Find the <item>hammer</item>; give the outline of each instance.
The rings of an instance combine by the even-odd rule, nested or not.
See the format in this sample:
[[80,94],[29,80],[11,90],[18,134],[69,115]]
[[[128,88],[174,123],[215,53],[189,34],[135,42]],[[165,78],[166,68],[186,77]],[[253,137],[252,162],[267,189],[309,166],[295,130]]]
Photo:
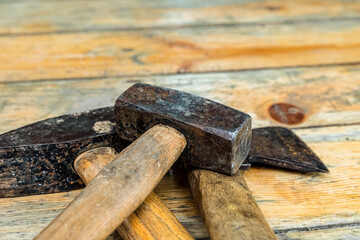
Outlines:
[[[134,142],[117,156],[112,162],[108,164],[69,206],[39,235],[38,239],[100,239],[108,235],[128,216],[134,211],[157,184],[186,146],[185,150],[181,157],[183,162],[191,166],[207,169],[231,175],[236,173],[249,152],[251,141],[251,118],[246,114],[212,101],[186,93],[144,84],[135,84],[121,95],[116,101],[115,106],[116,125],[119,136],[124,139]],[[254,232],[259,236],[267,236],[267,239],[277,239],[264,219],[265,226],[251,226],[250,230]],[[256,204],[247,209],[251,215],[261,213]],[[250,191],[244,183],[242,190],[246,192],[246,196],[252,196]],[[96,229],[96,232],[88,230],[92,228]]]

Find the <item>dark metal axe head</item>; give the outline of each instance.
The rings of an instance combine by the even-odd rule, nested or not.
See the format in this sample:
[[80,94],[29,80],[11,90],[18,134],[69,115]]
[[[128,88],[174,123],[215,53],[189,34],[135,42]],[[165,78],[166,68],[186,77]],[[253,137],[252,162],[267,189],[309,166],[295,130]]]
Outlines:
[[72,162],[81,152],[87,150],[100,146],[107,146],[122,147],[115,131],[115,121],[112,107],[108,107],[75,114],[66,115],[37,122],[9,132],[0,135],[0,197],[7,197],[47,193],[67,191],[83,187],[82,181],[72,169]]
[[251,163],[258,163],[303,172],[329,172],[329,171],[317,155],[297,136],[289,129],[281,127],[266,127],[264,128],[258,128],[253,130],[252,135],[252,146],[248,158]]
[[207,99],[187,93],[171,89],[145,84],[137,83],[124,92],[117,100],[115,104],[116,127],[120,138],[133,141],[150,128],[158,124],[164,124],[173,127],[181,132],[186,138],[187,142],[187,146],[182,155],[183,161],[192,166],[211,170],[227,174],[234,174],[238,169],[249,153],[251,142],[251,119],[249,115],[229,107]]

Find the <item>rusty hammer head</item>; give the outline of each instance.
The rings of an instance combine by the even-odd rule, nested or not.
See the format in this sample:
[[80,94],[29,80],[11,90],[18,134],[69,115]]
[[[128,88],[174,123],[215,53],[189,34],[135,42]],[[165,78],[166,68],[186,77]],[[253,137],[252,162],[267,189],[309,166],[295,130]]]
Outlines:
[[233,174],[237,171],[249,152],[251,143],[251,117],[244,113],[213,101],[184,92],[151,85],[138,83],[133,85],[118,98],[115,104],[115,115],[117,132],[122,139],[133,141],[150,128],[158,124],[163,124],[173,127],[181,132],[187,138],[187,146],[181,158],[186,163],[192,166],[208,169],[227,174]]

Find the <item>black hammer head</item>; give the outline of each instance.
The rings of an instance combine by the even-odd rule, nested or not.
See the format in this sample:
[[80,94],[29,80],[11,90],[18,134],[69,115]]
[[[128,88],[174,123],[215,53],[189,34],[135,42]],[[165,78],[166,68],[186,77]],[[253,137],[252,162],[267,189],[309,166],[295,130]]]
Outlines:
[[187,146],[182,156],[183,161],[192,166],[208,169],[227,174],[233,174],[237,171],[249,152],[251,143],[251,119],[249,115],[234,109],[210,100],[184,92],[145,84],[137,84],[133,85],[118,98],[115,104],[115,109],[116,127],[120,138],[131,141],[137,138],[147,130],[157,124],[164,124],[173,127],[181,132],[187,138]]

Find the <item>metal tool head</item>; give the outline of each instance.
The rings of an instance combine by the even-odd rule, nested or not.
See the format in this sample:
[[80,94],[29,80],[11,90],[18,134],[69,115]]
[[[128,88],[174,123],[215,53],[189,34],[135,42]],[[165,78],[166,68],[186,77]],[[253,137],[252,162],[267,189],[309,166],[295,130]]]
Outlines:
[[302,172],[329,172],[329,171],[320,159],[302,140],[289,129],[281,127],[267,127],[263,128],[258,128],[253,130],[252,137],[252,146],[248,158],[251,163],[257,163],[269,165],[282,168],[290,169]]
[[116,127],[119,135],[122,139],[133,141],[150,128],[158,124],[164,124],[173,127],[181,132],[187,138],[187,146],[182,155],[183,161],[192,166],[208,169],[227,174],[233,174],[237,171],[249,152],[251,141],[251,119],[249,115],[229,107],[207,99],[187,93],[171,89],[145,84],[138,83],[133,85],[118,98],[115,104]]
[[75,114],[66,115],[37,122],[9,132],[0,135],[0,197],[7,197],[47,193],[67,191],[83,187],[82,181],[72,169],[73,160],[83,151],[100,146],[111,146],[119,148],[121,145],[114,128],[114,115],[112,107],[108,107]]

